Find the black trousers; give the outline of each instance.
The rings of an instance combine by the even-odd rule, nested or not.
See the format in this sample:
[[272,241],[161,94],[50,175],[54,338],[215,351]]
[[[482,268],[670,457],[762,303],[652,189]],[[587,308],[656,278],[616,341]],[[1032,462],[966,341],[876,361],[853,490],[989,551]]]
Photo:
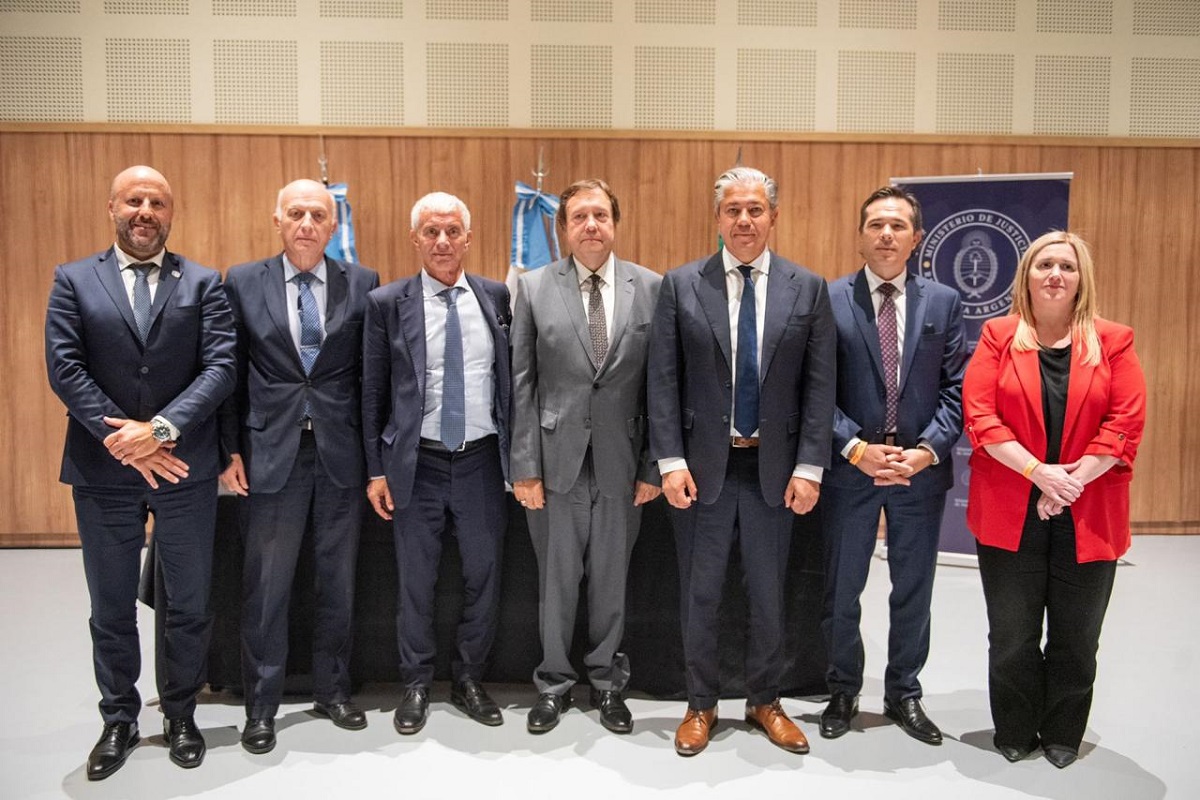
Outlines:
[[[1069,509],[1047,521],[1038,520],[1032,497],[1018,550],[1013,552],[979,544],[977,549],[989,623],[989,693],[997,746],[1027,747],[1039,736],[1042,744],[1079,749],[1091,707],[1101,626],[1112,591],[1116,561],[1076,562],[1075,527]],[[1043,618],[1046,624],[1043,647]]]

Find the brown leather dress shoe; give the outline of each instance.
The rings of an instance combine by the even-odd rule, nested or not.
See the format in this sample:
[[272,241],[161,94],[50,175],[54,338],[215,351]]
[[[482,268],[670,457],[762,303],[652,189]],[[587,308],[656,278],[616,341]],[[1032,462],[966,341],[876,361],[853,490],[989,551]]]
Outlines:
[[710,709],[700,710],[689,707],[685,716],[676,733],[675,740],[675,748],[677,753],[682,756],[692,756],[704,750],[717,723],[717,711],[715,707]]
[[804,734],[783,710],[778,699],[771,703],[746,707],[745,718],[748,723],[763,730],[773,744],[787,751],[802,754],[809,752],[809,744]]

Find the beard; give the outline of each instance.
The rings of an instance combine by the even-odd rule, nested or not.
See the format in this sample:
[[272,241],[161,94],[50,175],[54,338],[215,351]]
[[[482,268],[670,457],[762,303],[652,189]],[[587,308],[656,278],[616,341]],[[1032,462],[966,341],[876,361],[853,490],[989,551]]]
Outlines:
[[170,224],[156,223],[157,227],[153,229],[152,235],[148,236],[134,230],[134,218],[124,218],[116,221],[116,232],[118,243],[125,252],[132,256],[143,258],[151,257],[163,249],[170,230]]

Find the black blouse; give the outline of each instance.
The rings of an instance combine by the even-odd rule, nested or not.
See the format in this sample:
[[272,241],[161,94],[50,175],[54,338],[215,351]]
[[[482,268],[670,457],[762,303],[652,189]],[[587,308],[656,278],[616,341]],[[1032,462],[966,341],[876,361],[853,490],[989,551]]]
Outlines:
[[1063,430],[1071,360],[1071,345],[1059,348],[1042,348],[1039,352],[1039,361],[1042,386],[1043,410],[1047,436],[1047,447],[1044,459],[1045,463],[1056,464],[1060,462]]

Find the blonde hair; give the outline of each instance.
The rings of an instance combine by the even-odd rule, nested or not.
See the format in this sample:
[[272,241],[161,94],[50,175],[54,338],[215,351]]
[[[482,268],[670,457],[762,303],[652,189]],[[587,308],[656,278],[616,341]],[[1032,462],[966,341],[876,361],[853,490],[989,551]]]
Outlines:
[[1097,313],[1095,270],[1090,251],[1085,241],[1074,233],[1063,231],[1051,231],[1033,241],[1020,260],[1014,281],[1012,313],[1018,316],[1019,320],[1012,344],[1013,350],[1018,352],[1038,350],[1042,347],[1037,338],[1028,281],[1030,271],[1041,251],[1049,245],[1066,244],[1072,247],[1076,256],[1080,279],[1070,325],[1072,343],[1080,345],[1079,360],[1086,365],[1096,365],[1100,362],[1101,350],[1094,323]]

